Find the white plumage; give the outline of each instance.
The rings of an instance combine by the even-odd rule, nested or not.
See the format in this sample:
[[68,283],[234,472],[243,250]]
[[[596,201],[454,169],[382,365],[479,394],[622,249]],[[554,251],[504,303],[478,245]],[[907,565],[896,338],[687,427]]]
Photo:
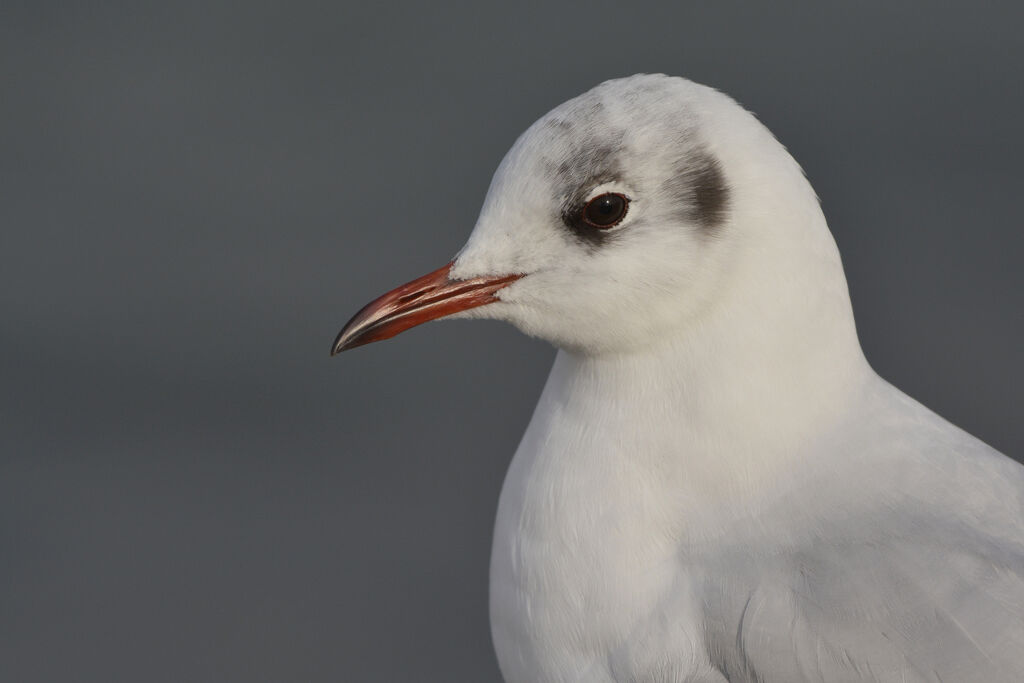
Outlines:
[[[679,78],[636,76],[603,84],[545,115],[516,142],[495,175],[475,230],[449,272],[454,280],[523,274],[496,293],[498,301],[457,315],[503,319],[560,347],[551,375],[508,472],[499,504],[491,564],[491,623],[501,671],[509,683],[570,682],[795,681],[1024,681],[1024,468],[921,406],[872,372],[859,347],[840,258],[814,194],[797,163],[755,118],[722,93]],[[623,222],[597,233],[573,221],[579,205],[609,191],[629,198]]]

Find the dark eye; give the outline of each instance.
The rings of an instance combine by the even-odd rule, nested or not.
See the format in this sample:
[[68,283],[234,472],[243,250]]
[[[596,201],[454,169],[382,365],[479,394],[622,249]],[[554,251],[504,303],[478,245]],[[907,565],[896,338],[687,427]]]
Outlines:
[[624,195],[617,193],[606,193],[589,200],[582,210],[582,218],[584,222],[592,227],[600,229],[607,229],[613,227],[623,220],[627,212],[629,201]]

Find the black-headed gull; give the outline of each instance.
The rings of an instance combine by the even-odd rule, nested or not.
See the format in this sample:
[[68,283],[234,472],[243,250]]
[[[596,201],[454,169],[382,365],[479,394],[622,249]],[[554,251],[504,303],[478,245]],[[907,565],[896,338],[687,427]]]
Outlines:
[[520,137],[497,170],[473,234],[453,262],[376,300],[357,314],[338,336],[333,352],[386,338],[427,320],[450,316],[500,318],[561,348],[542,396],[507,474],[499,504],[491,563],[491,625],[501,671],[508,682],[799,681],[1024,681],[1024,467],[939,417],[883,380],[868,365],[859,345],[840,257],[816,197],[797,163],[756,118],[722,93],[680,78],[642,75],[604,83],[546,114]]

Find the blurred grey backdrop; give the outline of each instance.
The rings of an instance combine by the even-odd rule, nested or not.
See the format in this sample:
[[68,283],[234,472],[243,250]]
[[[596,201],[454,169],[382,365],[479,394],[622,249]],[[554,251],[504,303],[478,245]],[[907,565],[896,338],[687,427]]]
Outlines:
[[685,76],[722,88],[758,114],[802,163],[819,194],[843,255],[864,348],[879,372],[940,413],[1012,456],[1023,455],[1021,196],[1024,189],[1024,48],[1021,5],[906,3],[545,3],[538,5],[207,2],[158,3],[5,3],[0,10],[0,403],[0,681],[499,681],[488,630],[486,590],[491,526],[502,475],[535,403],[554,351],[498,323],[458,321],[427,326],[331,360],[327,349],[342,323],[367,300],[450,259],[469,234],[494,168],[517,135],[546,110],[607,78],[654,70]]

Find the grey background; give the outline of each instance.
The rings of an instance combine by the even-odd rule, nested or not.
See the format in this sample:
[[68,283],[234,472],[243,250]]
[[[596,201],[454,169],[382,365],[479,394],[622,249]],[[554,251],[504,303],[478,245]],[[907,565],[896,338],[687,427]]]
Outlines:
[[0,404],[0,681],[498,681],[485,612],[490,531],[502,476],[546,375],[554,351],[497,323],[448,321],[330,359],[327,348],[344,321],[369,298],[446,262],[469,234],[493,169],[516,136],[543,112],[604,79],[645,70],[680,74],[717,86],[756,112],[806,167],[841,247],[866,355],[881,373],[940,413],[1007,453],[1022,456],[1022,344],[1021,202],[1024,156],[1021,9],[978,4],[823,3],[508,5],[172,2],[158,5],[6,2],[0,8]]

